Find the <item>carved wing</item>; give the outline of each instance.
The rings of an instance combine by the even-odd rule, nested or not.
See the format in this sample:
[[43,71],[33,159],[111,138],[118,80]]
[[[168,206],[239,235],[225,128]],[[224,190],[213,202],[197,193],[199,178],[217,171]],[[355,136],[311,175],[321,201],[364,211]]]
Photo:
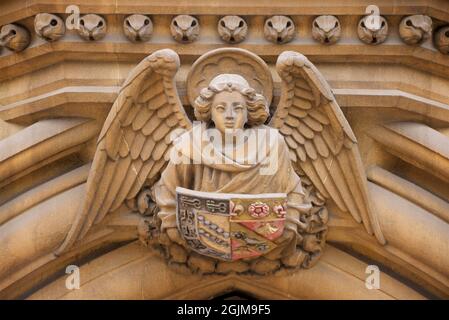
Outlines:
[[282,81],[281,95],[279,104],[270,124],[282,133],[290,150],[290,159],[307,175],[314,185],[325,198],[331,198],[342,211],[350,213],[358,223],[363,222],[365,228],[370,235],[374,233],[380,244],[386,244],[378,222],[371,207],[366,184],[366,176],[357,146],[357,141],[328,84],[313,64],[304,56],[296,52],[286,51],[279,56],[276,67]]
[[174,78],[180,64],[178,55],[172,50],[165,49],[154,52],[133,69],[121,89],[118,96],[111,109],[98,139],[96,152],[87,182],[85,203],[81,207],[67,236],[57,253],[61,253],[71,247],[74,242],[82,238],[93,225],[101,221],[107,213],[115,210],[127,199],[134,198],[142,187],[145,181],[153,182],[166,163],[165,156],[171,144],[170,133],[176,128],[190,129],[191,123],[184,110],[177,93]]

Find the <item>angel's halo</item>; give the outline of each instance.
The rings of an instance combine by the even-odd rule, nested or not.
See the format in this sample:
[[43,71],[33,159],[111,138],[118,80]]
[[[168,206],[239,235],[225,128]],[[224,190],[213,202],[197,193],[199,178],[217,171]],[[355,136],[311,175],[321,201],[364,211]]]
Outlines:
[[202,89],[208,86],[212,79],[221,74],[237,74],[242,76],[256,92],[261,94],[266,98],[268,107],[271,103],[273,94],[273,81],[270,70],[265,62],[258,56],[248,50],[237,48],[220,48],[208,52],[199,57],[192,66],[188,74],[186,82],[187,90],[187,94],[190,104],[193,106],[195,100]]

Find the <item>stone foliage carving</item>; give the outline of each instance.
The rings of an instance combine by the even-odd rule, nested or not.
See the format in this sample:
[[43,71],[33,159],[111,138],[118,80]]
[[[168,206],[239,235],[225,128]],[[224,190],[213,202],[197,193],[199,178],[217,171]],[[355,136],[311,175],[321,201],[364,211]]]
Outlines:
[[63,37],[66,31],[65,22],[58,16],[54,14],[44,13],[40,13],[35,16],[34,24],[34,28],[37,35],[47,41],[54,41],[58,40]]
[[291,41],[295,36],[295,25],[292,19],[286,16],[272,16],[265,21],[264,28],[264,35],[267,40],[271,42],[279,44],[283,44]]
[[242,18],[238,16],[225,16],[219,20],[218,25],[218,32],[222,40],[228,43],[238,43],[242,42],[246,38],[248,31],[248,27],[246,21]]
[[[207,178],[207,174],[197,175],[191,171],[193,166],[176,166],[168,156],[172,146],[171,134],[178,129],[187,130],[186,137],[192,132],[192,124],[185,112],[177,94],[174,78],[180,64],[177,54],[171,50],[165,49],[153,53],[139,64],[124,83],[101,132],[87,185],[87,200],[80,209],[70,232],[56,254],[64,252],[69,249],[108,214],[125,204],[144,215],[138,229],[140,239],[146,244],[156,248],[174,264],[182,265],[195,272],[210,273],[248,272],[266,275],[282,268],[292,269],[313,267],[322,252],[326,237],[328,216],[324,201],[331,198],[341,210],[349,213],[382,243],[385,243],[377,221],[369,205],[365,179],[355,138],[328,85],[314,66],[302,54],[286,51],[279,56],[276,67],[282,81],[280,101],[266,129],[284,137],[280,140],[282,152],[278,154],[279,168],[277,174],[269,176],[260,175],[250,183],[251,167],[232,177],[225,191],[216,191],[215,180],[199,181],[198,185],[210,185],[205,189],[197,189],[178,177]],[[180,232],[183,227],[181,219],[176,226],[175,187],[190,188],[192,192],[200,191],[259,195],[263,193],[286,192],[289,205],[281,210],[288,218],[278,238],[271,238],[277,244],[272,250],[248,259],[228,261],[196,253]],[[260,92],[272,90],[269,81],[258,82],[255,76],[265,79],[271,76],[269,69],[260,58],[244,50],[225,48],[207,53],[193,65],[191,73],[203,75],[203,81],[188,81],[189,92],[199,91],[201,95],[194,100],[196,116],[206,125],[212,121],[218,130],[224,131],[224,116],[216,112],[208,121],[205,113],[200,113],[201,99],[212,99],[208,90],[215,96],[221,93],[220,104],[245,107],[239,99],[256,99],[252,103],[258,103],[246,118],[241,113],[232,124],[234,129],[248,123],[256,125],[254,121],[266,121],[269,107]],[[228,167],[211,168],[202,164],[201,170],[216,170],[217,175]],[[217,60],[227,60],[223,66],[233,74],[224,74]],[[241,238],[249,245],[257,239],[253,236]],[[254,67],[248,68],[240,63],[246,59]],[[176,146],[186,147],[183,137]],[[187,170],[184,174],[174,171]],[[278,231],[269,229],[267,234]],[[189,75],[188,80],[197,78]],[[254,118],[257,110],[259,118]]]
[[380,21],[379,25],[369,23],[372,18],[371,16],[365,16],[359,20],[357,32],[358,32],[358,36],[361,41],[367,44],[373,45],[377,45],[383,43],[386,39],[388,35],[388,23],[384,17],[379,16]]
[[29,31],[25,28],[16,24],[7,24],[2,27],[0,31],[0,41],[3,46],[15,52],[20,52],[24,50],[30,43],[31,39]]
[[406,43],[412,45],[418,44],[426,40],[431,36],[432,28],[432,20],[429,16],[421,15],[411,15],[403,18],[399,26],[399,33],[402,40]]
[[449,54],[449,26],[444,26],[436,31],[434,37],[434,42],[436,47],[441,53],[445,54]]
[[173,38],[178,42],[183,43],[189,43],[195,41],[199,36],[200,31],[200,27],[198,19],[192,16],[188,15],[178,15],[172,19],[170,26],[170,30]]
[[95,14],[86,14],[80,18],[79,25],[78,34],[85,40],[92,41],[96,41],[102,39],[106,35],[107,31],[107,23],[105,19],[99,15]]
[[341,25],[337,17],[330,15],[325,15],[317,17],[313,22],[312,29],[312,34],[313,38],[323,44],[334,44],[340,39],[341,35]]
[[153,24],[149,16],[138,14],[135,14],[128,16],[124,19],[123,28],[125,34],[128,39],[133,42],[144,42],[150,39],[153,32]]

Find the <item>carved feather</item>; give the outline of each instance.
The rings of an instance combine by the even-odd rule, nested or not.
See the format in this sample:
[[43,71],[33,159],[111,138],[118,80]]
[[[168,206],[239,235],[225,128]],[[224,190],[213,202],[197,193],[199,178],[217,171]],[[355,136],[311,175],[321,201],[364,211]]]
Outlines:
[[174,78],[180,64],[178,55],[172,50],[167,49],[154,52],[131,71],[110,111],[99,137],[91,171],[87,181],[85,202],[80,208],[69,232],[64,242],[55,253],[60,254],[68,250],[88,232],[94,224],[100,223],[108,213],[117,209],[125,200],[135,197],[146,181],[154,182],[160,171],[166,164],[165,156],[171,145],[169,137],[171,131],[178,128],[190,129],[191,124],[184,110],[177,94]]
[[278,129],[285,136],[285,140],[290,149],[290,157],[302,171],[306,174],[313,184],[324,197],[332,199],[341,210],[352,215],[355,220],[364,224],[365,228],[369,234],[374,234],[381,244],[386,244],[377,219],[373,211],[368,194],[365,174],[354,133],[337,103],[328,84],[313,64],[304,56],[296,52],[286,51],[279,56],[276,66],[278,72],[282,80],[280,101],[276,111],[272,118],[270,125]]

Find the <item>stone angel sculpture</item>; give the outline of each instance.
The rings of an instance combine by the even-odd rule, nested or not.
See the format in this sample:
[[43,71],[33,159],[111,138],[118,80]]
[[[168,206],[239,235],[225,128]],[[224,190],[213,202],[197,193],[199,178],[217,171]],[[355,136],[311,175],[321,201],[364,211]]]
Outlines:
[[[195,116],[201,125],[196,128],[189,118],[178,96],[174,79],[180,64],[179,57],[174,51],[167,49],[154,52],[134,68],[123,85],[99,135],[96,151],[87,183],[86,197],[66,238],[57,253],[64,253],[80,240],[108,214],[139,194],[143,188],[150,188],[153,202],[157,205],[158,211],[151,223],[158,231],[157,246],[164,249],[168,258],[202,272],[253,271],[264,273],[279,268],[312,267],[323,249],[327,227],[327,212],[321,201],[311,200],[311,191],[316,195],[315,199],[332,200],[341,210],[350,214],[381,242],[385,242],[370,204],[365,175],[355,137],[324,78],[311,62],[299,53],[288,51],[278,57],[276,68],[282,80],[280,102],[271,116],[269,109],[271,74],[262,59],[245,50],[233,48],[222,48],[206,54],[193,65],[187,83]],[[179,187],[195,191],[222,194],[286,194],[286,205],[276,207],[278,217],[284,217],[285,223],[256,223],[267,236],[261,237],[262,232],[252,232],[253,221],[246,222],[249,232],[227,232],[218,223],[196,216],[195,225],[207,224],[208,232],[202,232],[198,237],[209,237],[207,241],[197,242],[187,241],[181,232],[184,227],[177,217],[177,191]],[[263,157],[249,164],[245,161],[253,157],[256,148],[244,139],[242,145],[233,145],[231,152],[218,148],[213,140],[195,138],[195,128],[201,131],[212,129],[224,135],[241,135],[249,137],[256,132],[265,132],[267,138],[256,140],[267,148],[269,156],[275,154],[277,169],[274,174],[260,174]],[[261,253],[227,261],[207,254],[202,255],[199,248],[213,242],[218,246],[230,239],[232,244],[243,241],[247,246],[256,246]],[[175,162],[172,155],[181,154],[192,161],[194,150],[214,150],[210,152],[201,151],[196,162]],[[258,214],[265,213],[264,208],[258,201],[251,209]],[[181,128],[185,132],[173,140],[173,132]],[[239,158],[239,148],[247,150],[246,157]],[[217,157],[228,162],[217,162]]]

